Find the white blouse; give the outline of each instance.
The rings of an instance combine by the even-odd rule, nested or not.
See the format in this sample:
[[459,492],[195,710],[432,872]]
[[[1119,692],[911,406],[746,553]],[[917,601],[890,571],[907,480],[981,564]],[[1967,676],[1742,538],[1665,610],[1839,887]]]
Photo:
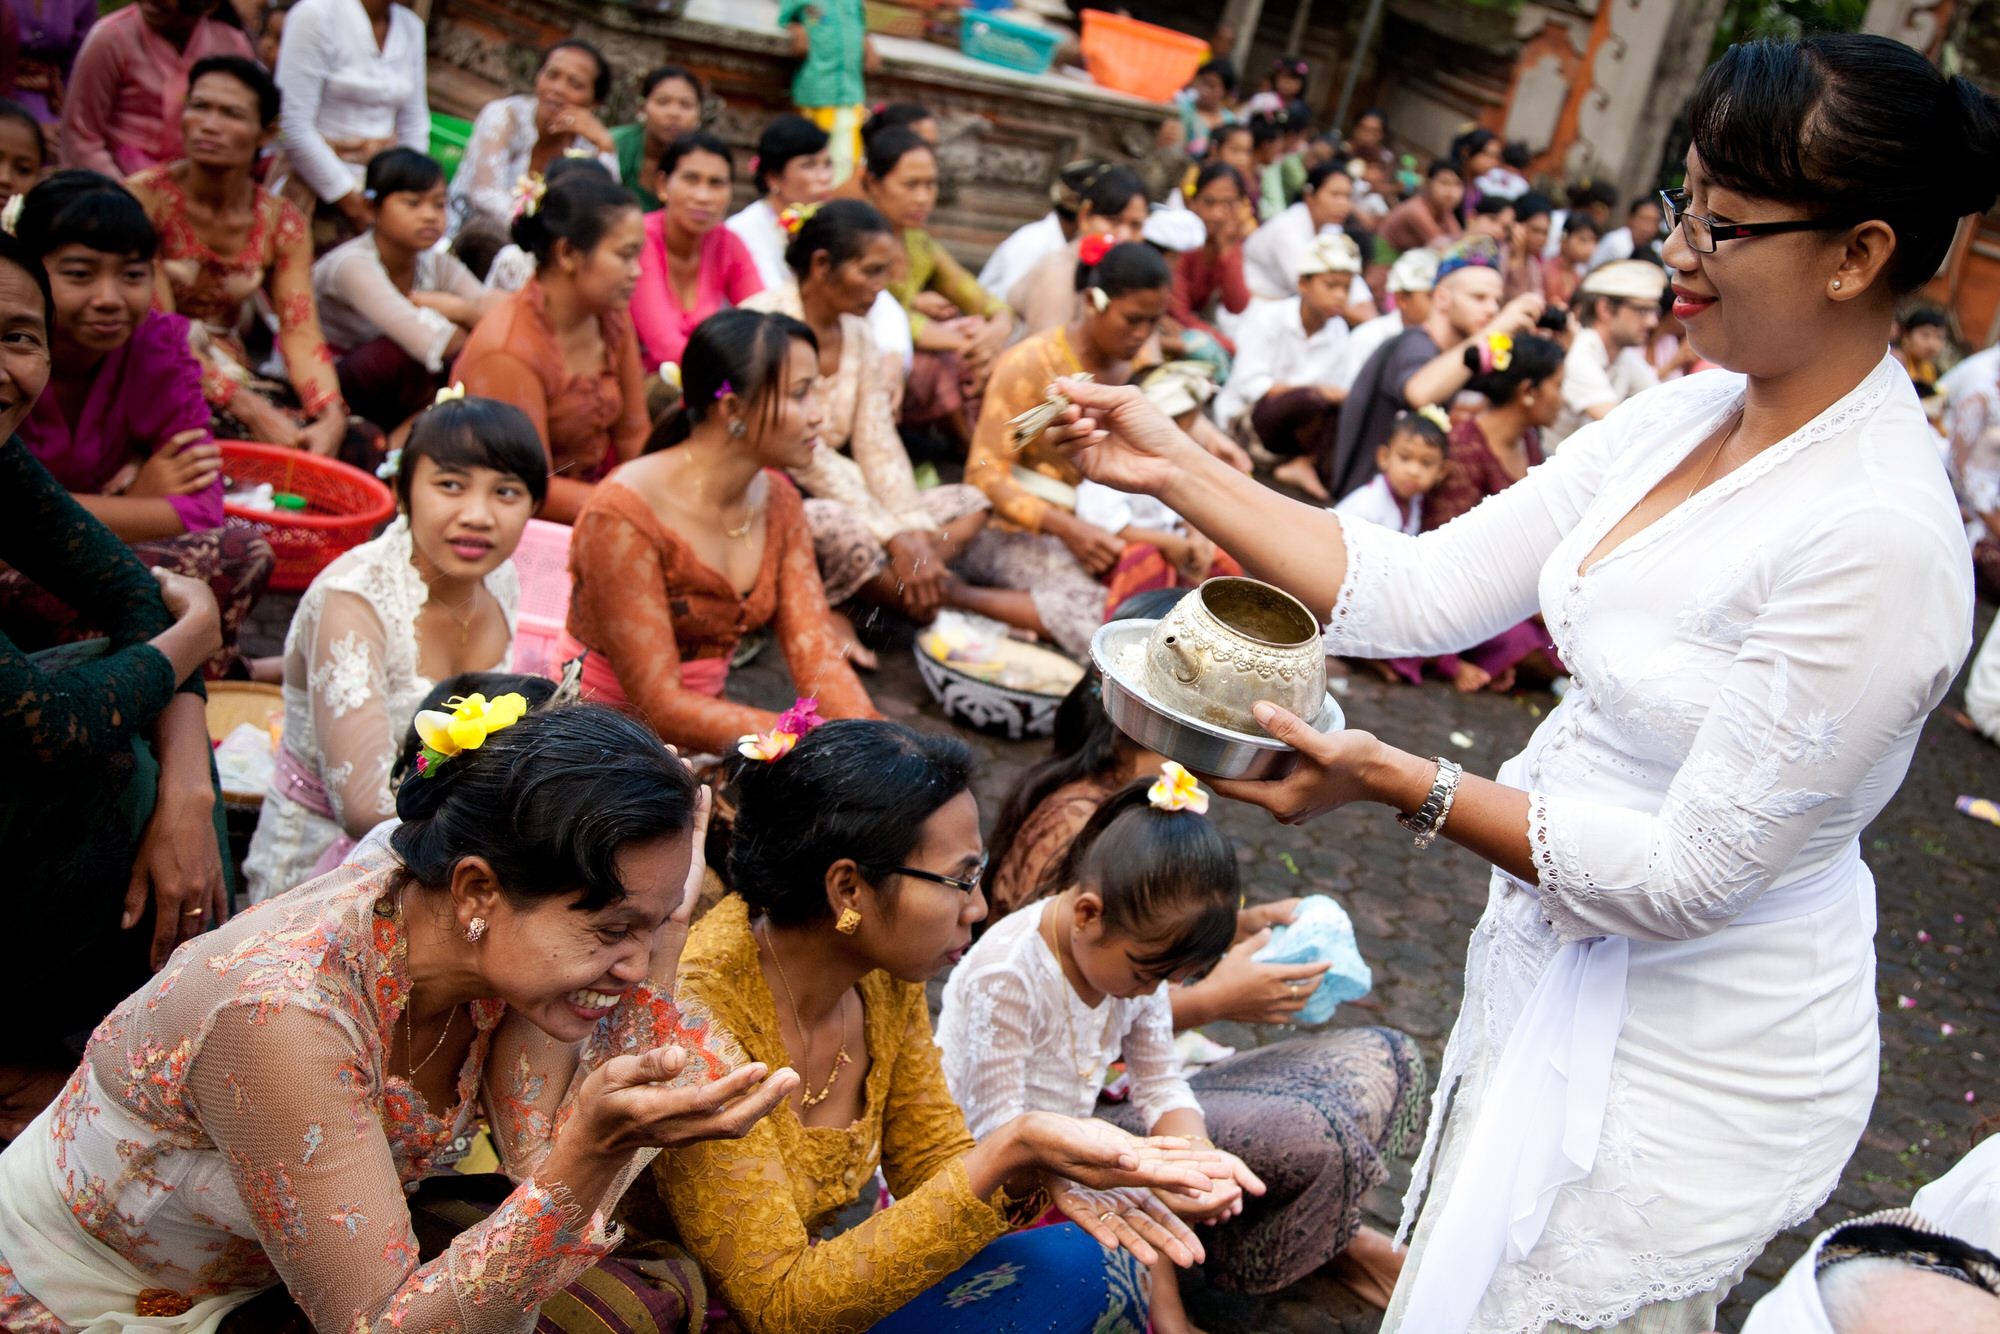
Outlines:
[[[453,235],[475,217],[506,230],[514,215],[516,189],[526,174],[538,136],[535,122],[536,98],[531,95],[518,95],[489,101],[476,117],[466,151],[449,186]],[[578,135],[568,151],[594,157],[615,181],[620,179],[616,152],[600,152]]]
[[275,79],[282,94],[281,129],[293,170],[323,201],[336,201],[361,185],[366,165],[344,162],[328,142],[394,139],[401,145],[428,152],[431,119],[427,102],[424,23],[405,5],[392,4],[387,39],[378,46],[370,19],[359,0],[303,0],[286,14]]
[[[382,262],[371,231],[331,249],[313,265],[312,277],[324,340],[337,355],[385,334],[433,374],[443,371],[443,356],[458,326],[441,312],[415,303],[395,286]],[[486,289],[451,252],[432,249],[417,253],[412,292],[443,292],[476,301]]]
[[[1405,1228],[1418,1221],[1413,1261],[1385,1329],[1433,1282],[1468,1293],[1466,1254],[1444,1245],[1428,1273],[1421,1254],[1463,1181],[1514,1192],[1539,1171],[1544,1189],[1505,1195],[1519,1205],[1467,1330],[1532,1333],[1551,1320],[1594,1328],[1731,1281],[1775,1233],[1810,1215],[1828,1195],[1867,1121],[1877,1074],[1873,883],[1858,856],[1857,836],[1901,784],[1922,726],[1969,650],[1972,589],[1956,508],[1907,374],[1887,356],[1853,391],[1797,432],[1665,515],[1580,574],[1582,561],[1658,481],[1740,409],[1743,377],[1713,370],[1640,394],[1572,437],[1554,459],[1444,528],[1413,538],[1373,525],[1344,526],[1349,571],[1328,625],[1328,653],[1381,657],[1461,651],[1540,611],[1575,684],[1498,779],[1528,791],[1537,885],[1496,872],[1468,953],[1465,1000],[1445,1054],[1425,1149],[1406,1200]],[[1563,1115],[1562,1079],[1552,1074],[1555,1143],[1487,1092],[1516,1087],[1507,1062],[1567,1000],[1607,998],[1568,1015],[1576,1034],[1601,1036],[1608,1059],[1594,1096],[1601,1124]],[[1467,1150],[1484,1126],[1504,1136],[1501,1163]]]
[[1164,984],[1130,1001],[1109,996],[1090,1008],[1077,996],[1038,928],[1044,903],[1029,904],[992,925],[958,964],[945,986],[936,1037],[948,1086],[974,1138],[981,1138],[1016,1117],[1035,1110],[1082,1118],[1092,1117],[1105,1072],[1122,1054],[1131,1084],[1131,1100],[1148,1128],[1171,1110],[1201,1108],[1182,1074],[1174,1046],[1170,1001]]
[[[389,775],[418,706],[436,683],[421,674],[416,624],[430,591],[411,561],[412,543],[407,520],[399,515],[381,536],[346,553],[316,577],[300,601],[286,636],[283,673],[284,721],[282,745],[323,781],[335,819],[331,821],[292,800],[276,777],[266,793],[244,868],[250,903],[303,884],[321,855],[343,834],[359,835],[396,812]],[[520,597],[518,577],[510,558],[486,576],[484,583],[504,614],[510,646],[487,670],[506,670]]]

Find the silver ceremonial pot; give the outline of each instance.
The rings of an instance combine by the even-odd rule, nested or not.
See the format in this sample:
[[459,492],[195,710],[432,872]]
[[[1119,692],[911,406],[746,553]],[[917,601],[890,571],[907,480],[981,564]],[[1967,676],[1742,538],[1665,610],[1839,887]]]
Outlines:
[[1316,620],[1299,600],[1269,584],[1243,577],[1211,578],[1185,597],[1154,627],[1146,648],[1146,682],[1153,699],[1203,721],[1253,736],[1265,734],[1251,711],[1257,701],[1270,701],[1311,722],[1321,710],[1326,695],[1323,640]]

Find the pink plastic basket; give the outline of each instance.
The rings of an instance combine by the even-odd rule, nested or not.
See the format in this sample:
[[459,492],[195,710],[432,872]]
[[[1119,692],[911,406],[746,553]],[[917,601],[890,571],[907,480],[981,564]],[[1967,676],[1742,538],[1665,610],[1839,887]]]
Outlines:
[[521,587],[513,657],[514,672],[555,677],[560,667],[557,645],[563,631],[572,590],[568,559],[572,530],[568,525],[530,518],[512,558]]

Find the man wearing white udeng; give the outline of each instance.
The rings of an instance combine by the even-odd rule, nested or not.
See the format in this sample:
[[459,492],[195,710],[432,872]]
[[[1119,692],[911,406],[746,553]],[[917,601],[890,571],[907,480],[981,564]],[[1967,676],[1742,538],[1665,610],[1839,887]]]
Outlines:
[[1931,277],[1962,214],[1984,212],[2000,189],[2000,105],[1889,39],[1840,35],[1730,49],[1694,97],[1686,194],[1675,193],[1665,249],[1680,318],[1703,356],[1723,367],[1640,394],[1572,436],[1553,460],[1444,528],[1414,538],[1292,503],[1215,463],[1129,390],[1062,382],[1078,406],[1056,436],[1097,481],[1157,496],[1250,568],[1329,616],[1328,651],[1376,658],[1459,651],[1540,610],[1576,684],[1494,782],[1351,731],[1322,736],[1264,704],[1264,724],[1304,753],[1285,781],[1215,785],[1296,822],[1349,802],[1378,801],[1403,812],[1421,847],[1439,831],[1495,863],[1487,908],[1469,946],[1465,1004],[1448,1046],[1406,1217],[1413,1243],[1383,1330],[1411,1334],[1526,1334],[1569,1326],[1660,1334],[1712,1330],[1714,1308],[1775,1233],[1810,1214],[1833,1187],[1867,1120],[1876,1085],[1875,894],[1856,837],[1900,784],[1923,724],[1969,650],[1972,578],[1957,511],[1917,397],[1886,345],[1897,298]]

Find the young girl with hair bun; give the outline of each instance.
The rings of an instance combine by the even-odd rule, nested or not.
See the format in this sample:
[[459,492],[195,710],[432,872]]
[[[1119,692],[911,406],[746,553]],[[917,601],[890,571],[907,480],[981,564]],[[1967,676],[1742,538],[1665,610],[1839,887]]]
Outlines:
[[824,411],[817,388],[819,361],[812,331],[791,317],[733,309],[712,316],[694,331],[683,358],[683,405],[657,429],[645,456],[616,470],[578,515],[570,553],[574,586],[562,656],[584,653],[583,678],[587,696],[632,703],[666,741],[687,751],[723,754],[743,734],[769,730],[775,714],[721,698],[731,655],[743,635],[771,624],[794,682],[834,717],[876,717],[875,709],[840,650],[799,495],[784,470],[808,468],[817,449]]

